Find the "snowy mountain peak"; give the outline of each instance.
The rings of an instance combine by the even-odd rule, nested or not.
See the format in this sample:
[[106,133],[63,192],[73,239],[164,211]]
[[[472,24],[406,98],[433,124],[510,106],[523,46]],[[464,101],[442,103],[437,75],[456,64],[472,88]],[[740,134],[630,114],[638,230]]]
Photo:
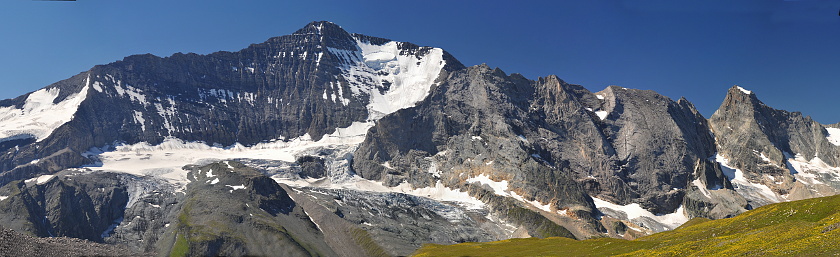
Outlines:
[[742,87],[736,85],[732,87],[736,89],[737,89],[743,93],[749,95],[753,93],[749,90],[745,89]]
[[313,34],[321,34],[331,32],[335,32],[340,31],[346,33],[340,26],[331,22],[327,21],[313,21],[308,24],[294,33],[294,35],[315,33]]

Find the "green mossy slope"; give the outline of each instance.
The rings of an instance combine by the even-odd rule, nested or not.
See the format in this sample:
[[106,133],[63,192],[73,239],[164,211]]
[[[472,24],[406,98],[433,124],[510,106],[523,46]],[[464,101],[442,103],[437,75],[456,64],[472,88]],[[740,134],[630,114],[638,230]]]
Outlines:
[[737,256],[840,256],[840,196],[831,196],[769,205],[758,208],[728,219],[712,220],[697,218],[674,230],[655,234],[630,241],[610,238],[602,238],[578,241],[566,238],[529,239],[514,239],[484,243],[466,243],[446,246],[442,245],[427,245],[416,252],[414,256]]

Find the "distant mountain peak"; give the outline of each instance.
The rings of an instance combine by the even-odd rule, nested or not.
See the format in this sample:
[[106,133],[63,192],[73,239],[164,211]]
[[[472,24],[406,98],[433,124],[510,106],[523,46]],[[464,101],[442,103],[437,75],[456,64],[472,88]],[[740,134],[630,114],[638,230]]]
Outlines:
[[737,85],[734,85],[728,90],[727,95],[721,107],[737,105],[741,104],[758,105],[764,105],[758,98],[756,94],[751,91]]
[[313,33],[320,34],[324,31],[333,31],[338,30],[345,31],[340,26],[334,23],[327,21],[313,21],[306,25],[302,28],[298,30],[292,34],[304,34]]

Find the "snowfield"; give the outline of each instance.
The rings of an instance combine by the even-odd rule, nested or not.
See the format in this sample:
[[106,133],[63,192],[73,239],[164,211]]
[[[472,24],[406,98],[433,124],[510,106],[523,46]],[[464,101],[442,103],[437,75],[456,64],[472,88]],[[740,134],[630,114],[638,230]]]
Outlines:
[[[358,50],[353,51],[331,48],[327,49],[333,54],[339,56],[348,61],[342,65],[342,75],[349,85],[353,95],[368,94],[370,102],[367,107],[370,119],[375,120],[401,109],[414,106],[416,102],[423,100],[428,94],[438,76],[445,65],[442,49],[432,48],[430,52],[418,59],[413,55],[401,55],[399,46],[404,43],[392,41],[381,45],[372,44],[357,39]],[[349,97],[345,92],[337,97],[341,99]],[[325,93],[324,97],[328,99],[335,99],[335,96],[330,96]],[[379,88],[386,88],[385,93],[380,93]]]
[[88,91],[89,85],[85,85],[80,92],[69,96],[57,103],[54,103],[60,92],[60,88],[45,88],[31,93],[27,98],[22,106],[14,106],[0,107],[0,142],[11,140],[30,138],[34,138],[39,142],[51,135],[54,130],[68,122],[73,118],[80,104],[86,99]]

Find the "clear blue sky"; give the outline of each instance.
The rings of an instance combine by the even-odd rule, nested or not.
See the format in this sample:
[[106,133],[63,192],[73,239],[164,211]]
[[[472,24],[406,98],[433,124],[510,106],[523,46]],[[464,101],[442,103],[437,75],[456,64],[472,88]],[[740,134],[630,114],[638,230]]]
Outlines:
[[212,0],[196,1],[130,0],[121,1],[83,0],[72,2],[5,0],[0,3],[0,99],[11,98],[40,88],[88,69],[97,64],[106,64],[133,54],[151,53],[162,57],[179,52],[209,53],[220,50],[235,51],[271,37],[289,34],[313,20],[332,21],[353,32],[444,48],[466,65],[488,64],[510,73],[520,73],[532,79],[553,74],[571,83],[580,84],[595,92],[609,85],[653,90],[675,99],[685,95],[708,118],[721,102],[728,88],[736,84],[752,90],[767,104],[776,108],[802,112],[822,123],[840,122],[840,27],[840,1],[831,0],[791,1],[774,0],[738,1],[589,0],[585,1],[470,1],[463,0],[432,1],[296,1]]

